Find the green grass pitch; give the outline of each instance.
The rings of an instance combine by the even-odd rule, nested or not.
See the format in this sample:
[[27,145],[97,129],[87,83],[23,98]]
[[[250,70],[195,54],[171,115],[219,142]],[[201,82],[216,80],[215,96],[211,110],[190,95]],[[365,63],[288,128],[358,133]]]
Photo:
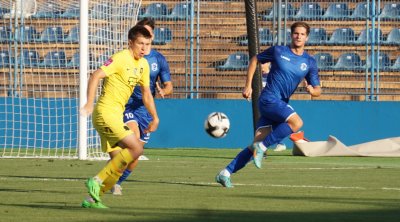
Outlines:
[[235,186],[233,189],[225,189],[214,182],[215,175],[238,153],[239,149],[230,150],[224,149],[146,149],[145,153],[150,160],[140,162],[134,174],[123,185],[123,196],[115,196],[106,193],[102,198],[103,202],[111,209],[84,209],[79,206],[86,195],[84,182],[88,177],[93,176],[104,166],[105,161],[95,161],[32,159],[0,159],[0,221],[118,221],[229,221],[308,222],[313,221],[336,222],[350,221],[375,222],[400,221],[400,162],[398,158],[326,157],[322,158],[292,157],[290,151],[278,152],[269,151],[269,156],[263,163],[263,169],[256,169],[252,163],[233,176],[232,181]]

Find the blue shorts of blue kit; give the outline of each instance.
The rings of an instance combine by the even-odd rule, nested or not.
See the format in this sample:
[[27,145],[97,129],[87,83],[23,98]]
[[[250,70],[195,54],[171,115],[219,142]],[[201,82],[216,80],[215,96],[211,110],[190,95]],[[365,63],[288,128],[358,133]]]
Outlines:
[[140,134],[140,140],[146,143],[149,141],[150,137],[150,133],[144,133],[144,130],[148,128],[149,124],[152,120],[152,118],[145,107],[141,105],[141,107],[133,109],[131,108],[126,108],[124,112],[124,115],[123,120],[125,124],[133,121],[137,123],[139,128]]
[[260,117],[257,123],[257,129],[263,127],[270,126],[274,129],[280,124],[286,122],[289,117],[295,113],[294,109],[284,101],[271,94],[263,95],[263,93],[260,97],[258,104],[259,105]]

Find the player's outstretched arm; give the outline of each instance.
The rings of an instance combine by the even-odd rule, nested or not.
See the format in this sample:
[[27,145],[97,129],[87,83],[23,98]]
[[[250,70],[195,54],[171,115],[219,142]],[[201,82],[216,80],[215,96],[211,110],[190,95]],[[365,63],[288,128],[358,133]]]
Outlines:
[[152,117],[153,120],[150,123],[148,127],[145,131],[146,133],[149,132],[153,132],[158,128],[159,120],[156,109],[153,96],[152,97],[151,91],[149,86],[141,86],[142,95],[142,99],[145,106],[148,111]]
[[99,84],[100,80],[106,77],[106,75],[102,69],[97,69],[90,77],[88,81],[87,96],[87,101],[85,105],[81,108],[80,112],[81,114],[86,116],[90,115],[93,111],[93,107],[95,98],[96,96],[97,88]]
[[253,56],[250,61],[249,64],[247,72],[247,76],[245,86],[243,90],[242,95],[245,99],[249,99],[251,98],[252,90],[252,81],[254,74],[256,70],[258,61],[257,56]]

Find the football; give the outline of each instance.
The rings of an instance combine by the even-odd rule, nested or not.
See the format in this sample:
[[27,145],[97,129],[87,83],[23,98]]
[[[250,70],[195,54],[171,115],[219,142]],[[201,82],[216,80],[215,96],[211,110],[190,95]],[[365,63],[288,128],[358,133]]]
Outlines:
[[205,126],[205,131],[211,136],[215,138],[221,138],[226,136],[229,130],[230,126],[230,122],[228,116],[221,112],[214,112],[210,114],[209,114],[205,121],[204,128]]

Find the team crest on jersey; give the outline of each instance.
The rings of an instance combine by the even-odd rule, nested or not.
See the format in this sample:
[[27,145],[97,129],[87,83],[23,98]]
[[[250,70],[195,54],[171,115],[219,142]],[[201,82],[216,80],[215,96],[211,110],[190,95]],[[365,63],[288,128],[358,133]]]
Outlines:
[[152,63],[151,66],[152,71],[157,71],[158,69],[158,64],[156,63]]
[[110,57],[108,60],[104,62],[104,66],[109,66],[113,61]]
[[307,64],[303,63],[300,65],[300,69],[303,71],[305,71],[307,68]]

